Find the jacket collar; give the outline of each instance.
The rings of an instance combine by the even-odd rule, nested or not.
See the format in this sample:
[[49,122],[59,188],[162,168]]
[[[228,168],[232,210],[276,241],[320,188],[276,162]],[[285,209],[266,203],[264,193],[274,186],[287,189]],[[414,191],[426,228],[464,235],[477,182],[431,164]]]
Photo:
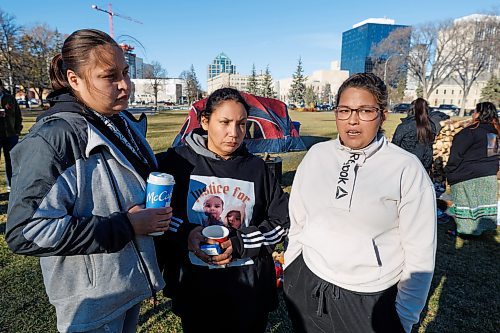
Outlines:
[[[63,89],[50,93],[47,98],[51,104],[51,108],[38,117],[37,121],[47,117],[55,115],[62,118],[65,118],[64,113],[77,114],[86,118],[91,115],[90,111],[87,111],[83,105],[79,103],[74,95],[67,90]],[[141,116],[139,120],[137,120],[126,111],[122,111],[125,116],[124,118],[129,126],[129,127],[140,140],[143,145],[147,149],[149,154],[154,157],[154,153],[151,149],[145,138],[147,123],[147,117]],[[110,147],[114,147],[116,146],[96,128],[87,121],[87,130],[88,140],[85,149],[85,155],[87,159],[90,155],[91,151],[98,146],[102,145]],[[116,149],[110,149],[111,153],[117,151],[116,156],[121,158],[119,159],[127,162],[123,164],[130,164],[123,154]],[[155,167],[157,167],[155,158],[151,158],[155,163]]]
[[386,139],[382,133],[378,133],[374,139],[368,146],[361,149],[352,149],[342,144],[339,137],[335,141],[335,146],[338,150],[343,152],[349,155],[354,154],[359,155],[360,159],[357,160],[357,165],[362,165],[367,158],[369,158],[379,150],[380,150],[382,146],[386,143]]
[[70,91],[65,89],[62,89],[51,92],[47,97],[51,107],[46,111],[36,118],[37,122],[38,121],[43,118],[62,112],[78,113],[83,115],[86,113],[85,108],[82,104],[80,104],[74,95]]

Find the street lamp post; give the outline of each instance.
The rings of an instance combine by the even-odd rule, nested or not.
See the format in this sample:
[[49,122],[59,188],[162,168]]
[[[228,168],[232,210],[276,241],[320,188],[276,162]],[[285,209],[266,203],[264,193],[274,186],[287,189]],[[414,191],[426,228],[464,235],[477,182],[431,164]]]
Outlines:
[[394,53],[390,55],[385,61],[384,68],[384,72],[383,79],[384,83],[386,82],[387,66],[388,63],[391,57],[393,57],[395,55],[402,55],[400,54]]

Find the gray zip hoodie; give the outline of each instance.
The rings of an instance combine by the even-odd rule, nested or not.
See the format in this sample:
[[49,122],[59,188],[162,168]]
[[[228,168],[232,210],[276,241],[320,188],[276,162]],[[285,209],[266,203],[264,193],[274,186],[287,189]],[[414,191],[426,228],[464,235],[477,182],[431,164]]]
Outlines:
[[[126,214],[129,208],[145,201],[145,182],[115,145],[81,115],[75,112],[57,112],[38,121],[27,136],[12,150],[13,170],[13,184],[9,204],[6,239],[12,250],[20,254],[39,256],[44,282],[49,299],[56,309],[58,330],[62,332],[88,331],[97,328],[114,319],[156,291],[164,287],[164,282],[158,269],[152,237],[135,235]],[[145,126],[127,119],[130,127],[139,137],[143,137]],[[68,100],[63,109],[75,108],[75,104]],[[144,139],[143,143],[154,161],[154,156]]]

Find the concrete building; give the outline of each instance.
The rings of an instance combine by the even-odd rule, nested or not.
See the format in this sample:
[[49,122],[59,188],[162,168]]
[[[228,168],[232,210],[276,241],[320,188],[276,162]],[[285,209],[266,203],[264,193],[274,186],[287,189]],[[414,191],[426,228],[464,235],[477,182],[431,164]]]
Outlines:
[[[438,106],[441,104],[453,104],[461,108],[463,97],[463,92],[461,87],[452,79],[448,79],[429,95],[428,101],[430,106]],[[465,101],[465,109],[470,110],[474,109],[477,103],[480,101],[481,91],[488,82],[490,75],[484,75],[473,84]]]
[[[321,101],[322,98],[323,90],[326,84],[330,84],[330,95],[327,97],[331,105],[340,86],[349,76],[349,72],[345,70],[341,70],[338,61],[332,61],[330,65],[330,69],[322,70],[317,70],[308,75],[307,74],[306,86],[312,86]],[[294,78],[284,78],[286,79],[277,80],[275,85],[277,93],[279,99],[287,103],[289,102],[288,96]]]
[[[187,99],[187,85],[185,80],[178,78],[165,78],[161,80],[158,93],[158,102],[166,102],[178,104],[184,104]],[[152,87],[153,79],[132,79],[134,90],[133,98],[131,98],[131,102],[142,103],[150,103],[154,102],[154,96]]]
[[136,66],[136,73],[135,78],[138,79],[143,79],[143,59],[139,57],[137,57],[135,58]]
[[[227,73],[222,73],[207,80],[207,93],[209,94],[216,90],[220,88],[227,87],[231,87],[241,91],[248,92],[248,83],[250,79],[250,75],[235,74]],[[258,87],[261,83],[263,81],[264,75],[261,74],[256,76]]]
[[136,79],[137,77],[136,59],[136,55],[133,53],[134,47],[123,43],[119,45],[122,49],[124,54],[125,60],[129,66],[129,75],[131,79]]
[[235,74],[236,74],[236,66],[232,64],[231,60],[227,55],[222,52],[213,60],[212,64],[208,64],[208,73],[207,78],[209,79],[214,77],[222,73]]
[[382,18],[371,18],[355,24],[350,30],[343,32],[342,37],[341,62],[341,69],[347,71],[351,74],[366,72],[371,72],[375,63],[378,59],[372,59],[370,56],[372,47],[388,37],[391,32],[397,29],[409,27],[405,25],[396,25],[394,20]]

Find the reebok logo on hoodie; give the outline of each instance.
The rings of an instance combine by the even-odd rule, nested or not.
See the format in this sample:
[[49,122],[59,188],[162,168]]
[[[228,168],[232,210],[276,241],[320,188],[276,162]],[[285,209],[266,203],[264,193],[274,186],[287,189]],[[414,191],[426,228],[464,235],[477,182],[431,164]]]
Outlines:
[[352,189],[353,182],[351,181],[350,174],[352,169],[352,165],[356,163],[360,156],[360,153],[351,153],[348,160],[342,165],[337,184],[336,194],[335,199],[340,199],[348,195],[348,191],[345,189]]

